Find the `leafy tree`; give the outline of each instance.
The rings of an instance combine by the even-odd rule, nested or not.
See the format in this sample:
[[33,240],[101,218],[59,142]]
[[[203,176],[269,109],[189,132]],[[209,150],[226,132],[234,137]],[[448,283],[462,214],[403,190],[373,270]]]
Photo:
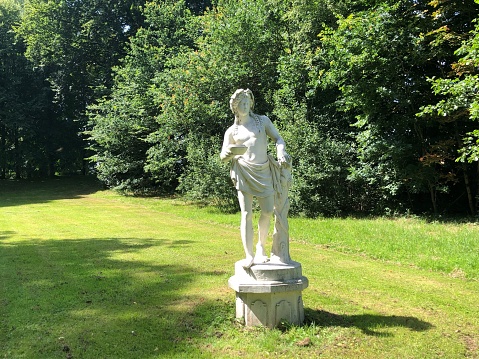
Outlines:
[[51,108],[52,94],[45,81],[44,73],[39,69],[34,69],[24,56],[25,47],[22,41],[16,38],[13,29],[19,22],[21,18],[21,7],[17,2],[6,0],[1,0],[0,5],[0,71],[2,75],[0,79],[0,179],[12,177],[20,178],[53,175],[58,168],[69,161],[62,162],[63,148],[67,146],[68,138],[59,132],[60,128],[56,124],[57,117]]
[[[115,83],[111,95],[105,97],[96,105],[91,105],[89,117],[92,129],[88,132],[95,154],[92,159],[96,164],[98,175],[107,185],[123,190],[137,192],[171,192],[178,184],[178,169],[180,165],[173,156],[178,142],[166,128],[167,136],[161,138],[166,144],[160,148],[160,138],[156,144],[156,148],[151,150],[152,134],[159,129],[159,125],[156,119],[162,111],[164,106],[158,99],[158,86],[163,86],[164,82],[160,77],[170,68],[172,60],[180,54],[191,49],[194,43],[194,31],[189,28],[192,21],[192,15],[184,1],[147,2],[143,9],[146,26],[139,29],[131,41],[128,53],[119,67],[115,68]],[[195,9],[201,4],[194,2]]]
[[439,156],[429,156],[441,141],[437,141],[440,128],[438,124],[421,121],[414,114],[430,100],[427,77],[446,73],[452,61],[444,56],[450,43],[438,41],[437,34],[431,31],[437,27],[433,6],[405,0],[379,3],[376,7],[345,16],[340,16],[337,28],[329,28],[322,33],[322,47],[317,54],[330,64],[324,72],[318,71],[318,83],[324,88],[338,88],[341,93],[336,102],[336,108],[347,116],[356,130],[357,162],[351,169],[349,179],[358,189],[362,188],[362,196],[365,200],[363,207],[383,212],[388,208],[418,208],[424,194],[429,193],[434,212],[438,211],[437,194],[442,191],[447,193],[457,180],[453,174],[456,170],[446,159],[448,148]]
[[325,25],[334,26],[336,22],[335,14],[345,10],[345,3],[318,1],[294,1],[294,7],[283,1],[277,1],[275,8],[279,12],[278,19],[280,26],[282,49],[276,67],[278,74],[278,87],[274,94],[274,115],[288,146],[288,151],[293,158],[294,181],[290,192],[292,212],[303,213],[309,216],[326,215],[340,215],[348,212],[354,207],[347,180],[348,169],[353,157],[351,149],[350,127],[346,117],[336,111],[333,105],[338,93],[335,89],[319,89],[316,85],[317,71],[325,68],[324,60],[316,55],[316,49],[322,46],[318,35]]
[[[218,156],[224,131],[231,123],[233,118],[228,106],[229,97],[238,87],[251,88],[256,95],[256,110],[263,113],[271,110],[271,99],[276,73],[274,65],[277,58],[279,37],[274,30],[275,21],[270,11],[270,4],[266,1],[220,1],[215,8],[191,22],[193,30],[202,35],[195,39],[194,45],[190,50],[181,52],[169,62],[165,71],[157,73],[155,80],[155,98],[161,111],[157,117],[158,129],[148,137],[152,147],[148,150],[147,170],[156,178],[165,172],[177,177],[181,185],[178,189],[193,198],[204,200],[210,198],[219,203],[221,197],[220,188],[231,188],[227,170],[220,162]],[[232,199],[234,192],[230,190],[225,192],[224,205],[235,203]],[[205,171],[223,175],[219,177],[205,175]]]
[[87,106],[94,103],[97,98],[112,86],[112,69],[125,54],[125,44],[141,25],[143,20],[139,7],[143,4],[142,0],[115,1],[107,0],[83,0],[79,1],[61,0],[26,0],[24,8],[24,14],[21,22],[16,31],[24,40],[27,46],[26,55],[36,66],[43,69],[55,94],[56,112],[65,123],[64,128],[72,131],[69,137],[73,139],[72,134],[76,135],[69,152],[69,157],[78,156],[75,162],[81,164],[84,156],[84,141],[78,134],[85,130],[86,121],[85,112]]
[[[447,209],[446,202],[455,202],[465,188],[458,174],[464,173],[464,184],[472,171],[454,160],[461,135],[472,131],[470,120],[452,121],[450,116],[439,122],[439,116],[416,117],[422,106],[436,102],[428,78],[448,79],[451,70],[465,66],[453,65],[461,54],[454,52],[471,30],[470,21],[478,9],[463,1],[434,1],[427,4],[410,0],[380,0],[376,1],[284,0],[218,0],[210,10],[206,1],[165,1],[146,3],[142,10],[147,22],[132,38],[125,58],[115,72],[113,91],[96,104],[90,106],[90,139],[99,175],[108,185],[137,193],[179,191],[196,200],[209,201],[228,209],[236,209],[235,193],[231,186],[226,166],[220,163],[218,156],[224,131],[231,124],[233,117],[228,107],[229,96],[238,88],[250,88],[255,95],[255,112],[267,114],[275,123],[285,138],[294,161],[294,183],[291,190],[292,210],[309,216],[357,213],[389,213],[399,210],[428,211],[427,198],[434,212]],[[451,94],[436,92],[446,98]]]
[[[440,95],[442,99],[434,105],[430,105],[423,107],[419,115],[428,117],[435,116],[445,123],[454,123],[456,132],[453,143],[459,150],[460,155],[457,161],[463,162],[466,186],[469,182],[464,162],[478,163],[479,155],[479,130],[475,129],[471,130],[472,122],[468,123],[468,121],[475,121],[479,119],[479,101],[477,95],[479,84],[478,74],[479,58],[479,24],[475,28],[471,33],[471,38],[464,42],[456,52],[461,58],[453,66],[454,78],[432,78],[432,89],[436,95]],[[475,191],[475,197],[473,194],[472,186],[467,186],[468,190],[469,209],[474,214],[479,207],[479,187]],[[459,137],[469,129],[464,138]],[[456,156],[452,152],[451,159],[455,159]],[[459,133],[459,126],[461,126],[461,133]],[[476,180],[479,186],[479,181]]]
[[19,81],[19,76],[15,74],[15,70],[18,66],[21,50],[16,46],[12,29],[13,25],[19,20],[20,13],[20,8],[15,2],[3,0],[0,3],[0,69],[1,73],[0,82],[0,147],[0,163],[1,167],[0,178],[5,179],[7,175],[10,153],[14,151],[17,152],[14,156],[18,158],[18,146],[14,147],[14,143],[18,143],[18,136],[12,137],[14,131],[17,131],[16,118],[16,112],[18,105],[16,99],[17,94],[14,87]]

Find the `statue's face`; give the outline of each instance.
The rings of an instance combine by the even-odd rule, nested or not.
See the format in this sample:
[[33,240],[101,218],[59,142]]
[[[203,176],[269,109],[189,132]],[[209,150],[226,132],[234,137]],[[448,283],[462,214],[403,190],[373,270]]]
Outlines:
[[249,97],[247,96],[242,96],[240,101],[239,102],[237,107],[237,111],[239,115],[245,115],[249,113],[251,106],[251,101]]

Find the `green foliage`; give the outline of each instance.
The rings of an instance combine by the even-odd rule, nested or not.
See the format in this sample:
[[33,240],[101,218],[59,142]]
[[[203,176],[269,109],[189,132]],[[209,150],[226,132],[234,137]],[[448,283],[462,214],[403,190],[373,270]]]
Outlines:
[[436,96],[419,109],[417,116],[430,122],[439,124],[439,132],[432,141],[431,151],[424,157],[426,163],[437,163],[458,162],[455,166],[448,165],[449,174],[443,174],[439,177],[449,179],[449,183],[459,181],[453,174],[462,172],[468,202],[469,212],[474,215],[479,207],[479,193],[477,189],[478,182],[476,165],[467,164],[477,161],[477,127],[472,123],[477,117],[477,103],[476,99],[477,85],[477,58],[478,28],[473,26],[479,10],[479,5],[471,3],[469,7],[465,8],[460,6],[456,9],[452,9],[448,6],[437,6],[436,15],[450,14],[453,10],[463,18],[470,21],[458,21],[459,16],[453,16],[450,24],[440,27],[437,31],[433,31],[436,40],[432,42],[435,46],[445,44],[461,45],[455,52],[456,46],[450,52],[455,55],[451,64],[451,71],[441,76],[432,76],[428,79],[432,84],[432,90]]
[[41,68],[34,68],[25,57],[25,44],[15,36],[14,28],[21,21],[21,7],[17,2],[3,0],[0,4],[0,161],[0,178],[26,178],[51,176],[57,173],[68,173],[82,167],[80,158],[80,167],[76,162],[79,150],[76,135],[67,124],[59,121],[57,114],[51,106],[53,95],[45,80],[46,73]]
[[406,174],[405,170],[418,159],[421,149],[421,139],[418,135],[417,125],[413,116],[417,101],[422,101],[415,95],[425,89],[425,81],[421,80],[424,67],[417,67],[424,64],[427,54],[419,51],[421,47],[420,34],[424,26],[419,18],[415,19],[414,12],[419,10],[414,5],[405,1],[390,5],[382,4],[371,10],[367,10],[339,18],[337,29],[325,30],[322,34],[322,45],[317,56],[324,56],[329,63],[329,67],[318,80],[323,87],[337,87],[341,93],[336,102],[337,109],[345,113],[357,130],[355,137],[357,162],[351,166],[350,180],[355,183],[357,188],[364,187],[361,196],[370,200],[362,207],[372,209],[377,205],[379,210],[401,191],[411,173]]
[[[287,139],[288,149],[295,161],[294,175],[296,180],[292,190],[292,211],[309,215],[339,215],[352,212],[381,213],[406,209],[423,202],[424,195],[430,195],[434,211],[438,210],[437,196],[450,190],[457,182],[457,169],[449,158],[453,147],[438,125],[418,121],[414,113],[430,99],[427,77],[444,73],[452,62],[445,55],[466,29],[466,20],[458,16],[447,22],[454,32],[450,37],[435,29],[441,24],[436,15],[452,13],[447,5],[424,5],[407,1],[377,2],[373,4],[319,1],[296,1],[292,4],[279,0],[241,1],[217,1],[213,8],[198,16],[187,15],[185,2],[166,2],[160,7],[150,3],[144,8],[150,27],[140,30],[133,39],[127,62],[122,67],[125,83],[139,74],[148,74],[131,89],[131,96],[145,102],[136,108],[135,100],[119,104],[120,111],[137,113],[146,108],[146,125],[137,146],[134,135],[126,136],[132,143],[112,152],[111,172],[135,173],[165,191],[179,190],[193,198],[217,203],[232,204],[226,172],[221,175],[217,157],[222,136],[232,119],[228,107],[228,97],[238,87],[251,88],[256,96],[256,112],[269,115]],[[135,122],[125,126],[125,133],[134,133]],[[138,153],[138,161],[130,161],[128,153]],[[211,176],[203,174],[208,169],[212,172]]]
[[[98,105],[90,106],[90,125],[93,129],[88,132],[95,155],[91,158],[95,163],[99,177],[108,185],[122,190],[140,193],[151,192],[169,192],[177,186],[176,164],[169,153],[175,153],[171,141],[167,140],[167,146],[161,147],[158,142],[154,148],[148,141],[159,126],[155,119],[160,112],[161,105],[156,102],[155,75],[166,70],[170,58],[192,45],[192,38],[185,28],[190,14],[182,2],[168,2],[158,3],[152,2],[145,5],[144,12],[148,26],[139,30],[137,34],[131,41],[129,53],[116,70],[115,85],[110,96],[104,98]],[[147,163],[148,158],[157,160],[154,165]],[[171,138],[168,134],[167,139]]]
[[24,4],[2,0],[0,67],[4,76],[0,80],[0,177],[25,177],[85,170],[83,159],[89,157],[100,179],[108,186],[134,193],[181,193],[195,200],[214,203],[223,208],[236,208],[227,168],[217,161],[223,134],[233,120],[227,101],[236,88],[250,88],[255,95],[255,112],[269,116],[287,140],[287,149],[294,159],[294,183],[291,189],[292,211],[310,216],[357,213],[434,212],[452,211],[475,213],[479,204],[477,169],[470,162],[478,159],[477,100],[477,29],[472,21],[479,16],[479,5],[471,0],[431,1],[427,3],[407,0],[354,1],[308,0],[234,0],[202,1],[170,0],[153,1],[133,0],[118,2],[110,0],[27,0]]
[[293,157],[293,185],[290,192],[291,212],[304,214],[309,217],[315,217],[320,215],[331,216],[343,215],[351,212],[354,208],[353,199],[349,194],[348,189],[349,183],[347,179],[348,173],[347,168],[354,154],[347,142],[322,137],[322,132],[312,124],[297,120],[294,125],[287,128],[283,133],[284,140],[289,144],[288,151]]
[[26,56],[34,61],[38,66],[47,66],[50,70],[50,80],[57,93],[58,100],[64,109],[65,116],[74,118],[83,112],[86,105],[92,102],[95,91],[98,87],[111,87],[111,69],[125,53],[124,46],[128,38],[135,33],[142,22],[139,7],[143,2],[134,0],[118,2],[107,0],[85,0],[79,1],[57,0],[53,1],[33,0],[27,0],[25,4],[23,19],[17,31],[25,40],[27,47]]
[[69,158],[72,170],[84,170],[85,143],[81,134],[86,128],[85,110],[88,105],[92,104],[112,86],[112,69],[125,54],[124,45],[142,23],[142,17],[139,11],[142,0],[137,1],[83,0],[79,1],[59,0],[50,1],[38,0],[27,0],[24,5],[22,18],[15,31],[26,44],[25,56],[38,68],[42,69],[55,96],[49,105],[49,111],[54,112],[57,119],[62,124],[52,126],[52,132],[59,130],[64,138],[68,138],[68,145],[62,147],[65,157]]
[[[334,102],[338,111],[342,111],[356,129],[357,162],[351,168],[350,180],[363,190],[363,196],[370,199],[366,206],[382,214],[387,207],[400,208],[405,205],[418,208],[428,192],[434,212],[438,211],[437,195],[441,192],[448,192],[458,181],[457,175],[461,170],[447,155],[454,147],[454,127],[448,127],[443,123],[419,121],[415,115],[431,98],[427,76],[440,76],[449,70],[452,62],[450,56],[446,58],[447,50],[464,27],[467,20],[456,15],[450,25],[458,33],[447,38],[442,37],[445,33],[430,31],[438,25],[433,6],[406,1],[382,2],[374,8],[339,17],[337,27],[329,27],[322,34],[322,44],[317,55],[330,65],[318,75],[318,85],[324,88],[339,88],[340,94]],[[440,8],[444,15],[450,9]]]
[[[464,118],[474,121],[479,120],[479,101],[477,97],[477,93],[479,86],[479,78],[477,72],[479,64],[479,26],[477,23],[475,29],[471,32],[470,37],[456,52],[456,54],[462,56],[454,66],[455,78],[443,78],[431,79],[432,85],[432,89],[436,95],[441,95],[442,99],[434,105],[424,106],[418,116],[436,116],[444,118],[447,121],[457,121]],[[462,146],[459,150],[460,154],[459,160],[463,161],[474,162],[478,162],[479,146],[479,137],[477,137],[477,129],[467,132],[467,137],[464,138]]]
[[[269,12],[270,6],[267,1],[239,3],[235,1],[219,2],[216,8],[203,16],[191,20],[192,29],[201,34],[190,49],[184,49],[169,61],[164,71],[155,74],[153,91],[156,103],[161,110],[156,118],[159,127],[147,138],[151,146],[148,152],[147,169],[156,179],[166,173],[182,182],[179,190],[193,198],[212,201],[221,207],[234,208],[229,177],[226,168],[218,163],[218,156],[224,131],[231,124],[233,117],[228,106],[228,99],[237,87],[248,87],[255,90],[257,111],[266,112],[270,106],[265,100],[271,96],[275,73],[272,64],[277,52],[277,36],[273,30],[274,21]],[[205,169],[211,169],[211,174],[205,175]]]
[[188,167],[180,179],[180,183],[178,190],[184,193],[185,197],[200,203],[213,205],[227,212],[236,212],[238,208],[237,193],[231,182],[229,175],[229,166],[222,163],[219,157],[218,150],[221,146],[221,140],[216,136],[208,139],[195,138],[188,141],[187,156]]
[[[271,40],[275,33],[263,31],[271,26],[272,20],[265,16],[267,9],[266,2],[258,3],[258,12],[251,11],[252,7],[245,7],[234,2],[221,4],[214,10],[200,18],[193,18],[182,1],[171,2],[147,3],[144,10],[148,27],[139,30],[134,38],[128,55],[117,73],[116,84],[110,97],[91,109],[90,122],[92,129],[89,133],[96,155],[91,158],[96,162],[99,175],[106,183],[117,188],[136,191],[173,191],[181,180],[180,190],[191,198],[214,201],[220,206],[234,208],[231,187],[226,168],[218,163],[219,141],[232,116],[228,116],[228,98],[238,86],[253,87],[258,82],[273,77],[274,68],[270,66],[275,48]],[[266,107],[261,93],[257,93],[258,106]],[[258,83],[264,93],[268,94],[269,88]]]

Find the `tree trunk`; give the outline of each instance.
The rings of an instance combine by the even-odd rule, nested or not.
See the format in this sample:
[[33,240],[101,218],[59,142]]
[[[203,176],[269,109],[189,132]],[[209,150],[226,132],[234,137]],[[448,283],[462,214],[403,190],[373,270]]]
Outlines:
[[477,163],[477,183],[476,198],[475,206],[476,212],[476,214],[478,209],[479,211],[479,160]]
[[6,135],[7,135],[6,131],[6,127],[4,124],[0,125],[0,179],[5,179],[6,177],[6,166],[7,162],[6,159],[7,155],[6,150]]
[[464,163],[462,163],[462,168],[467,195],[469,207],[469,209],[472,215],[475,215],[475,211],[474,198],[472,192],[471,186],[468,174],[467,173],[467,165]]
[[14,158],[15,178],[20,180],[21,176],[21,166],[20,162],[21,160],[19,138],[19,131],[17,126],[14,131]]
[[[475,215],[475,211],[474,200],[472,193],[471,185],[467,171],[467,165],[463,162],[461,162],[461,168],[463,173],[465,186],[466,186],[466,190],[467,194],[469,209],[472,215]],[[462,143],[460,138],[459,133],[457,126],[457,122],[454,123],[455,137],[458,148],[461,148]]]
[[434,214],[437,215],[438,213],[436,196],[436,192],[434,186],[430,183],[432,182],[428,181],[428,185],[431,199],[431,203],[432,203]]
[[48,177],[52,178],[55,177],[55,160],[51,158],[49,158],[48,161]]

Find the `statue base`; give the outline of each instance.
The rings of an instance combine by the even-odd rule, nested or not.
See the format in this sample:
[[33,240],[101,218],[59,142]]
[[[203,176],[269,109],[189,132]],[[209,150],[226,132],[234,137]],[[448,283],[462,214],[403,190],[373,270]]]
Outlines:
[[296,325],[302,324],[304,320],[304,311],[302,297],[302,290],[308,287],[308,279],[302,275],[301,263],[292,261],[288,264],[272,263],[256,264],[247,269],[243,268],[241,260],[235,263],[235,275],[228,280],[228,286],[236,291],[236,318],[244,318],[245,326],[255,326],[260,325],[271,328],[278,326],[282,321]]

